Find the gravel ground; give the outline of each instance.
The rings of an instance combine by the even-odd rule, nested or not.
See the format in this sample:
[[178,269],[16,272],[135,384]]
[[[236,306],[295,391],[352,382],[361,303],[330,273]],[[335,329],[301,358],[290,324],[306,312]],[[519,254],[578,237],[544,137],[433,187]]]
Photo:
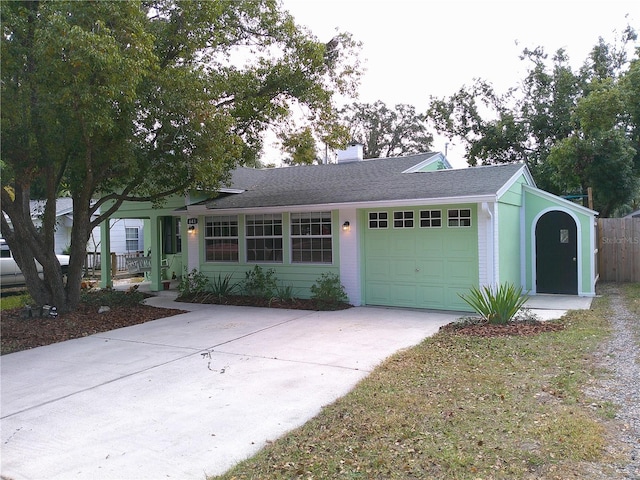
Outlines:
[[597,385],[590,387],[587,394],[594,399],[611,402],[617,406],[615,421],[619,428],[616,434],[624,449],[622,456],[624,460],[617,465],[617,478],[640,480],[640,474],[640,320],[626,308],[619,286],[611,284],[600,286],[600,292],[609,296],[613,313],[611,318],[612,336],[598,353],[599,366],[612,373]]

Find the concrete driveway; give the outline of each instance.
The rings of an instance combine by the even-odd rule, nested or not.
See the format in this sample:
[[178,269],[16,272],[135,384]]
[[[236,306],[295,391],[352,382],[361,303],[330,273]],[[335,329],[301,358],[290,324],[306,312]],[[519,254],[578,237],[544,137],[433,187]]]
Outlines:
[[[1,357],[1,475],[14,479],[202,479],[207,475],[220,474],[280,436],[315,416],[321,408],[348,392],[381,361],[398,350],[415,345],[458,316],[454,313],[360,307],[338,312],[322,312],[181,304],[189,313]],[[159,306],[177,306],[169,298],[156,297],[149,302]]]

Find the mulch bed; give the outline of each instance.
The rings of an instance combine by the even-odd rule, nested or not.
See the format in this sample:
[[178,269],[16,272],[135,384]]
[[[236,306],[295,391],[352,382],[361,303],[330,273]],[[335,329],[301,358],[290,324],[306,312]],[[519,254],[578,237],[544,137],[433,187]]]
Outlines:
[[463,335],[483,337],[494,337],[517,336],[535,335],[546,332],[553,332],[562,330],[565,328],[564,324],[556,322],[530,321],[528,322],[513,322],[503,325],[494,325],[485,323],[463,326],[458,325],[454,322],[441,327],[440,330],[446,332],[457,335]]
[[241,295],[230,295],[222,297],[211,294],[195,294],[191,295],[178,297],[176,301],[180,302],[213,304],[222,305],[245,306],[268,308],[275,308],[305,310],[320,311],[331,311],[347,309],[353,307],[350,304],[338,302],[334,303],[321,302],[317,300],[296,298],[289,300],[283,300],[275,298],[271,299],[260,297]]
[[138,324],[183,313],[185,310],[160,308],[141,304],[130,306],[111,307],[108,312],[97,314],[98,307],[81,303],[76,311],[68,313],[60,314],[57,318],[43,317],[22,318],[23,308],[1,311],[0,323],[1,341],[1,353],[5,354],[33,348],[63,341],[87,336],[119,328]]

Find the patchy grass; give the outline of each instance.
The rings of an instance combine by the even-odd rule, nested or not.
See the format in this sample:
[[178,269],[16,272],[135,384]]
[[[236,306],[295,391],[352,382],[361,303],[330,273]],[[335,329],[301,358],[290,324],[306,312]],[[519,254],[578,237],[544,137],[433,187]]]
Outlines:
[[309,422],[266,447],[254,457],[238,465],[219,479],[324,479],[421,478],[452,479],[540,479],[591,478],[593,464],[597,464],[600,473],[607,472],[612,459],[607,452],[606,412],[596,412],[582,393],[585,383],[601,374],[592,367],[591,354],[608,333],[608,299],[595,299],[592,310],[571,312],[561,320],[567,327],[560,331],[531,336],[485,338],[454,335],[442,332],[415,347],[392,356],[347,395],[329,406]]
[[635,283],[631,284],[626,284],[621,287],[625,295],[626,305],[630,312],[635,313],[640,319],[640,283]]
[[8,310],[16,308],[20,308],[32,303],[32,299],[28,293],[24,293],[17,295],[5,296],[0,299],[0,311]]

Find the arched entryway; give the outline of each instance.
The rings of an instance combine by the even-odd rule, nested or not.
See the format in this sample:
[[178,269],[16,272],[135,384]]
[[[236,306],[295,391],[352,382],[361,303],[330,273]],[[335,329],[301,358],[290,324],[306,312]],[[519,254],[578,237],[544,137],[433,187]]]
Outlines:
[[577,226],[575,221],[569,214],[562,211],[549,211],[540,217],[536,225],[535,234],[536,242],[536,293],[572,294],[578,295],[578,267]]

